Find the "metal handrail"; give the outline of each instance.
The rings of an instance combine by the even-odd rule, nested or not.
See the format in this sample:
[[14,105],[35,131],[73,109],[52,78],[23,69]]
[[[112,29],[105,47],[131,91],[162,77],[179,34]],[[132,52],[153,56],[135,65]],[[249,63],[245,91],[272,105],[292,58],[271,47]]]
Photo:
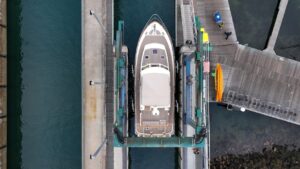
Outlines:
[[107,143],[107,139],[105,136],[105,138],[98,148],[97,149],[93,154],[90,154],[90,159],[92,160],[96,158],[101,150],[102,150],[103,146]]
[[146,68],[154,67],[159,66],[157,67],[166,68],[164,69],[169,70],[168,67],[162,64],[158,63],[153,63],[155,64],[147,64],[143,66],[142,65],[142,70],[144,70]]

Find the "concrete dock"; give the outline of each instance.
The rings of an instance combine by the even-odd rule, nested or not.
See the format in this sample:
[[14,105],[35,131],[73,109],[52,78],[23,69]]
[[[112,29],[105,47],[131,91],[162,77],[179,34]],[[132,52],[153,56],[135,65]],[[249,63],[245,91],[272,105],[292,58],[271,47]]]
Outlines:
[[7,1],[5,0],[0,0],[0,169],[7,169],[7,12],[6,5]]
[[82,83],[82,164],[82,168],[87,169],[127,169],[127,149],[123,148],[113,148],[113,129],[115,109],[114,96],[115,88],[114,84],[115,64],[115,58],[113,52],[114,39],[113,34],[114,29],[113,24],[113,14],[114,16],[113,5],[114,1],[108,0],[102,0],[98,1],[94,0],[82,0]]
[[108,166],[111,160],[107,158],[107,138],[106,129],[107,123],[106,108],[106,76],[105,72],[106,66],[107,50],[111,50],[107,44],[111,44],[112,46],[111,33],[112,29],[110,27],[112,21],[107,18],[108,14],[112,12],[112,2],[103,0],[98,1],[96,0],[82,0],[82,168],[87,169],[92,169],[109,168]]

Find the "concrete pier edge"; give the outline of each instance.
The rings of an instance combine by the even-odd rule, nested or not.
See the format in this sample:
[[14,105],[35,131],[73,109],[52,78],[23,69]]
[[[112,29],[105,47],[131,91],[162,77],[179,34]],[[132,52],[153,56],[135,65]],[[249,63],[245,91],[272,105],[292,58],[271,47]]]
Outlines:
[[108,57],[113,57],[107,55],[112,47],[112,42],[111,38],[112,34],[112,16],[113,0],[82,0],[81,22],[82,30],[82,110],[82,169],[92,169],[99,168],[104,169],[110,166],[112,159],[107,158],[107,153],[110,146],[110,142],[107,130],[107,115],[113,113],[106,113],[109,106],[107,104],[107,86],[110,79],[107,79],[106,68]]

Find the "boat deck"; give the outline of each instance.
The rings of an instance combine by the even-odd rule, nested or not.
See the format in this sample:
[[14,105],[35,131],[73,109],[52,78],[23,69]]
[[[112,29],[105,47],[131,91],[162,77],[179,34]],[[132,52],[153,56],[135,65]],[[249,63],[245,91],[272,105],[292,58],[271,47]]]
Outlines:
[[[135,127],[135,131],[139,133],[144,133],[143,136],[159,135],[167,133],[173,132],[174,124],[174,105],[174,97],[175,83],[174,85],[175,80],[174,63],[170,62],[173,60],[170,51],[174,49],[169,49],[167,42],[163,36],[147,36],[143,41],[140,48],[138,55],[138,59],[136,60],[135,75]],[[140,107],[140,84],[141,60],[143,55],[143,51],[146,44],[153,43],[153,42],[160,43],[166,47],[167,55],[169,63],[169,67],[171,84],[171,106],[169,111],[160,109],[160,116],[153,116],[152,113],[147,111],[141,114]],[[145,110],[148,108],[146,106]]]

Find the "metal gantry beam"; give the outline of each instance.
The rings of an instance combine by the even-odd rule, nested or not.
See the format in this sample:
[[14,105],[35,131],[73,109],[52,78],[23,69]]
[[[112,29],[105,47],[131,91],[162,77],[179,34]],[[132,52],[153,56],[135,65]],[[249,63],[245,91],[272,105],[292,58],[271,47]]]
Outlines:
[[175,137],[156,138],[152,137],[124,137],[123,139],[123,143],[119,143],[121,142],[116,137],[114,141],[116,147],[162,147],[174,147],[172,148],[179,147],[184,147],[186,148],[191,147],[195,147],[199,148],[203,147],[203,142],[200,142],[196,143],[194,137],[177,137],[173,136]]

